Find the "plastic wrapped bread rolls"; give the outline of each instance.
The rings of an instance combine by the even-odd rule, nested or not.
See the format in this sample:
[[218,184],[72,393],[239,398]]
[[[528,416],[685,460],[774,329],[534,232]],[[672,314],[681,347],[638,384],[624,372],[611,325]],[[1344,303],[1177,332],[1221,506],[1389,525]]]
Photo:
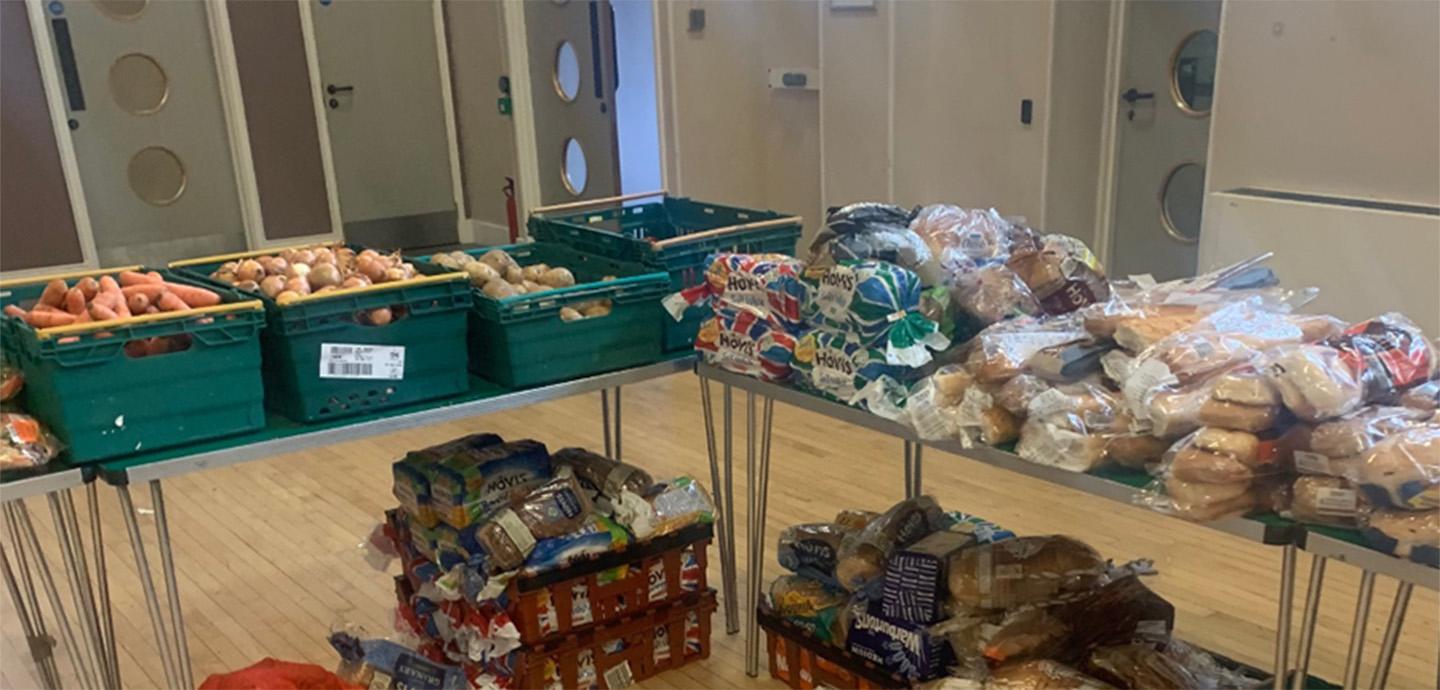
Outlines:
[[1345,527],[1354,527],[1361,512],[1364,507],[1354,486],[1349,480],[1339,477],[1313,475],[1299,477],[1294,482],[1289,512],[1292,519],[1304,523]]
[[836,578],[841,586],[850,591],[857,591],[883,574],[889,556],[895,549],[904,547],[948,525],[950,521],[932,497],[922,496],[900,502],[866,525],[864,529],[847,535],[842,542],[836,567]]
[[1063,593],[1084,590],[1095,586],[1105,571],[1105,562],[1095,550],[1083,543],[1065,536],[1017,537],[992,544],[983,544],[960,551],[950,565],[948,580],[951,597],[958,606],[973,609],[1001,609],[1050,600]]
[[1299,418],[1310,421],[1322,421],[1352,412],[1363,404],[1363,390],[1353,371],[1343,362],[1339,351],[1323,345],[1299,345],[1279,349],[1271,355],[1267,375],[1280,392],[1285,405]]
[[1365,454],[1360,469],[1360,487],[1368,501],[1377,506],[1419,510],[1431,510],[1440,508],[1440,426],[1427,424],[1395,435],[1376,445]]
[[1311,433],[1309,450],[1333,459],[1357,457],[1385,438],[1424,421],[1429,415],[1421,411],[1405,407],[1367,407],[1346,416],[1316,425]]
[[1363,532],[1368,543],[1373,547],[1401,558],[1406,558],[1440,568],[1440,510],[1415,511],[1401,510],[1378,510],[1363,516]]

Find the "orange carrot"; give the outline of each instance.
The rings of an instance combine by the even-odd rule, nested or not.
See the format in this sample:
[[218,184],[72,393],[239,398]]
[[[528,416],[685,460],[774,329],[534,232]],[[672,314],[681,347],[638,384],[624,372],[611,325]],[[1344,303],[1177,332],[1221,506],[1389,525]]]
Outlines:
[[92,305],[97,304],[113,310],[117,309],[117,303],[124,302],[124,295],[114,292],[103,291],[98,293],[95,298],[90,301]]
[[181,311],[189,309],[189,305],[182,299],[170,291],[162,294],[157,303],[158,307],[162,312]]
[[62,311],[41,311],[37,310],[31,312],[26,320],[33,326],[37,328],[45,328],[68,325],[74,323],[77,318],[76,316]]
[[188,305],[196,308],[217,305],[220,301],[220,296],[211,290],[177,283],[163,283],[167,290],[181,299]]
[[26,311],[15,305],[11,304],[12,305],[5,305],[3,310],[4,314],[24,319],[26,316]]
[[148,279],[152,282],[164,282],[164,279],[162,275],[156,271],[151,271],[145,274]]
[[145,313],[149,314],[158,313],[160,312],[157,306],[152,304],[145,308]]
[[82,291],[78,287],[74,288],[70,288],[65,295],[64,308],[67,312],[77,315],[84,312],[86,307],[86,300]]
[[31,313],[37,312],[48,313],[69,313],[57,307],[41,303],[42,304],[37,304],[31,309]]
[[150,283],[163,282],[163,278],[157,273],[146,274],[134,271],[123,271],[118,274],[120,285],[126,287],[137,285]]
[[90,305],[90,314],[94,320],[99,321],[111,320],[119,318],[116,312],[110,308],[97,302]]
[[87,276],[79,280],[76,285],[84,295],[87,301],[93,299],[95,295],[99,292],[99,283],[95,278]]
[[68,287],[63,279],[56,279],[49,282],[39,298],[39,303],[56,307],[63,307]]
[[158,300],[161,294],[167,291],[168,286],[166,284],[144,283],[126,286],[121,288],[121,293],[128,298],[137,294],[142,295],[151,301]]
[[132,314],[144,313],[151,302],[150,298],[146,294],[140,293],[134,293],[127,296],[127,305]]
[[100,293],[111,292],[120,292],[120,286],[114,277],[106,275],[101,277],[98,282]]

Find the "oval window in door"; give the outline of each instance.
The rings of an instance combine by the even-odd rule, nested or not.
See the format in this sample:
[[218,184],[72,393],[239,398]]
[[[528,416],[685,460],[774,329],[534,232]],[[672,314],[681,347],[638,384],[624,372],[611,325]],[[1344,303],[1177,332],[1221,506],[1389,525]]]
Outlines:
[[579,196],[584,192],[588,179],[588,170],[585,155],[582,147],[576,139],[570,137],[565,143],[563,155],[561,175],[564,185],[572,195]]
[[1160,194],[1161,219],[1167,234],[1178,242],[1193,244],[1198,242],[1200,232],[1203,203],[1205,168],[1198,163],[1183,163],[1170,170]]
[[149,0],[96,0],[95,5],[102,13],[114,19],[127,21],[137,18],[146,8]]
[[150,56],[138,52],[120,56],[112,65],[109,72],[109,85],[113,99],[122,110],[133,115],[149,115],[157,112],[164,106],[168,96],[168,78],[162,67]]
[[167,206],[176,202],[184,193],[187,182],[187,173],[181,160],[170,150],[161,146],[149,146],[134,154],[127,165],[128,180],[133,192],[144,202],[157,206]]
[[1170,85],[1173,99],[1177,107],[1187,115],[1198,117],[1209,115],[1213,98],[1218,42],[1218,35],[1211,29],[1202,29],[1186,35],[1172,56],[1170,67]]
[[557,93],[563,100],[569,102],[574,101],[578,94],[580,86],[580,72],[577,53],[572,43],[568,41],[564,41],[557,47],[553,78],[554,86]]

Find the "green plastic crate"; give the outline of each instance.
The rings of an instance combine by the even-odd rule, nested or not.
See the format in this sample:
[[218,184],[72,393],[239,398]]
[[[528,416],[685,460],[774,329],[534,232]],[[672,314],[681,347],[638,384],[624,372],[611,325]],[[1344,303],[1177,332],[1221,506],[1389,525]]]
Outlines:
[[[593,255],[562,244],[539,242],[502,246],[522,267],[538,263],[567,268],[576,276],[577,286],[496,300],[475,289],[469,327],[472,371],[481,377],[512,389],[546,384],[649,363],[660,358],[661,300],[670,287],[664,273],[640,264]],[[558,316],[563,307],[607,298],[612,304],[611,314],[566,322]],[[493,248],[466,250],[477,257]],[[617,276],[616,280],[597,282],[607,276]],[[427,256],[415,260],[429,262]]]
[[[466,334],[466,314],[472,302],[471,291],[463,276],[427,270],[431,274],[421,279],[315,296],[282,307],[259,293],[253,293],[264,302],[268,326],[261,340],[267,406],[298,422],[314,422],[460,394],[468,390]],[[368,372],[321,360],[327,346],[373,346],[403,349],[402,378],[336,378],[337,374],[378,375],[384,368],[372,364]],[[207,277],[225,261],[240,257],[228,256],[213,260],[173,262],[172,267],[213,285],[220,284]],[[403,308],[409,313],[385,326],[370,326],[355,321],[356,313],[383,307]],[[252,256],[275,253],[270,251],[248,253]]]
[[[258,335],[265,324],[261,304],[234,291],[221,289],[222,304],[201,313],[187,312],[158,320],[137,319],[137,323],[88,332],[54,334],[36,330],[19,318],[4,316],[3,345],[7,356],[25,375],[24,408],[47,425],[67,447],[69,460],[78,464],[256,430],[265,424]],[[190,334],[191,346],[182,351],[137,358],[125,354],[125,344],[135,339]],[[0,303],[30,306],[51,278],[8,284],[0,289]],[[167,281],[191,284],[204,284],[163,270]],[[114,270],[66,276],[113,274]]]
[[[802,230],[801,219],[774,212],[699,202],[683,197],[665,196],[658,201],[634,206],[618,206],[578,212],[539,213],[531,216],[528,222],[530,233],[540,241],[560,242],[596,255],[634,261],[668,271],[671,292],[694,286],[702,280],[706,257],[719,251],[793,254]],[[663,313],[663,348],[666,352],[690,348],[702,322],[709,314],[704,306],[690,307],[679,322]],[[701,234],[708,230],[755,224],[775,223],[755,228],[742,228],[716,235]],[[654,243],[694,236],[662,247]]]

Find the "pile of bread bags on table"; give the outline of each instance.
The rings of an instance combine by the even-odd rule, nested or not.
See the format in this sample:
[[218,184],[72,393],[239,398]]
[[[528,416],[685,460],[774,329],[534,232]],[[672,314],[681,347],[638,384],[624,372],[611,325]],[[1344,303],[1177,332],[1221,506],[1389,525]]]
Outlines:
[[666,306],[678,318],[689,305],[709,303],[715,315],[703,324],[694,345],[707,361],[725,369],[771,381],[782,381],[902,422],[911,387],[941,364],[952,342],[961,342],[990,323],[1016,315],[1065,313],[1108,296],[1109,287],[1097,262],[1081,241],[1064,235],[1042,234],[1001,217],[996,211],[939,205],[907,210],[885,204],[863,203],[834,209],[812,247],[808,262],[782,255],[721,254],[712,256],[701,284],[666,299]]
[[810,390],[909,425],[923,438],[1010,447],[1027,460],[1083,473],[1112,465],[1151,472],[1156,480],[1140,499],[1155,508],[1200,522],[1254,512],[1279,511],[1301,521],[1363,529],[1377,549],[1435,565],[1440,558],[1440,427],[1435,419],[1440,361],[1434,343],[1402,314],[1386,314],[1355,324],[1299,311],[1317,295],[1314,289],[1286,290],[1260,257],[1196,277],[1159,284],[1145,276],[1110,282],[1088,248],[1070,236],[1038,233],[991,211],[935,205],[909,211],[882,204],[855,204],[832,211],[806,263],[786,256],[729,254],[714,256],[703,284],[670,298],[673,309],[708,300],[716,315],[703,325],[695,347],[715,366]]
[[1248,687],[1246,678],[1223,668],[1208,655],[1172,638],[1174,608],[1140,582],[1138,574],[1149,570],[1143,561],[1114,567],[1089,546],[1066,536],[1019,537],[976,516],[944,512],[929,496],[903,501],[882,514],[850,510],[840,513],[833,522],[796,525],[783,530],[777,550],[781,566],[792,572],[769,585],[769,609],[824,642],[839,647],[913,683],[932,681],[935,688],[999,688],[1090,687],[1153,688]]
[[509,687],[515,674],[521,635],[508,614],[507,585],[516,575],[546,572],[714,519],[713,503],[703,487],[688,476],[657,484],[647,471],[576,447],[551,452],[535,440],[505,441],[495,434],[476,434],[411,453],[393,465],[395,496],[399,502],[365,544],[367,558],[379,569],[398,556],[404,568],[403,580],[397,580],[397,628],[406,638],[404,642],[376,641],[356,642],[357,634],[335,636],[331,642],[342,651],[387,654],[408,647],[464,676],[470,687]]

